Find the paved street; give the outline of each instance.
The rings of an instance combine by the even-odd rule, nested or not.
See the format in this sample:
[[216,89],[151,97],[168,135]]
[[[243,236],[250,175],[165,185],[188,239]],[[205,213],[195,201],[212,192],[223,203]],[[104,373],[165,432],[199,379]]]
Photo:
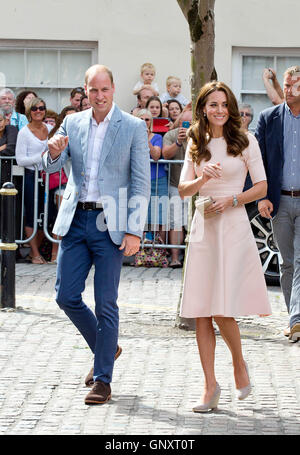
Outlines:
[[[289,323],[280,288],[268,288],[274,314],[268,318],[250,317],[239,319],[245,357],[249,366],[253,392],[244,402],[236,401],[230,354],[221,337],[217,335],[216,372],[222,391],[218,410],[207,414],[194,414],[191,409],[200,399],[203,383],[203,378],[194,333],[176,328],[175,323],[181,283],[182,270],[123,267],[119,295],[120,319],[120,344],[124,350],[115,366],[112,388],[112,400],[103,406],[85,406],[84,399],[89,390],[84,385],[84,379],[92,365],[92,356],[84,341],[54,301],[55,265],[16,264],[16,291],[17,299],[15,311],[0,310],[0,435],[185,435],[256,435],[279,435],[300,434],[300,342],[292,344],[282,335],[282,329]],[[84,298],[93,307],[93,270],[89,276]]]

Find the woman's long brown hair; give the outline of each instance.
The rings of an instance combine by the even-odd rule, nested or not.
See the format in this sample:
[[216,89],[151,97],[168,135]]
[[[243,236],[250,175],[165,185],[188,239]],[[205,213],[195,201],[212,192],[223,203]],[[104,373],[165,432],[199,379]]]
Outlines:
[[249,141],[246,134],[241,131],[241,119],[237,101],[233,93],[227,85],[222,82],[213,81],[204,85],[200,91],[197,100],[195,110],[195,119],[192,125],[188,131],[188,137],[192,139],[192,143],[190,152],[192,161],[199,165],[202,160],[208,161],[211,157],[211,154],[207,147],[212,137],[208,121],[204,114],[203,110],[210,94],[216,91],[223,91],[227,98],[229,118],[223,127],[223,135],[227,145],[227,153],[233,156],[237,156],[242,153],[242,151],[248,147]]

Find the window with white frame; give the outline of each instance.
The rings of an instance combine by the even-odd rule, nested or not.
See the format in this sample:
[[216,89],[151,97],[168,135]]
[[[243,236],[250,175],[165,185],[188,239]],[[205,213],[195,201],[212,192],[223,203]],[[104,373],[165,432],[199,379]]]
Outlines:
[[259,113],[264,109],[273,105],[267,95],[262,76],[265,68],[271,68],[275,70],[277,78],[283,89],[283,74],[288,67],[296,65],[300,65],[300,48],[296,49],[278,48],[233,48],[232,73],[232,84],[233,90],[239,102],[250,104],[254,111],[254,118],[250,126],[250,130],[255,130]]
[[86,69],[96,61],[97,43],[93,42],[69,42],[28,41],[23,40],[9,41],[0,40],[0,70],[3,74],[1,79],[5,81],[5,85],[13,90],[17,94],[23,90],[33,90],[39,96],[45,100],[47,107],[59,113],[63,107],[70,104],[70,91],[74,88],[79,86],[82,87],[84,83],[84,76]]

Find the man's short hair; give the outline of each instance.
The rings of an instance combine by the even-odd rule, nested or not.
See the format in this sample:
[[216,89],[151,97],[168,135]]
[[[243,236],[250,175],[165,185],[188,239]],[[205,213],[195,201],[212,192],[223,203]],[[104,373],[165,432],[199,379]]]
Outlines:
[[9,88],[4,88],[0,90],[0,97],[6,94],[7,93],[9,93],[13,95],[14,99],[16,98],[15,93]]
[[140,89],[138,93],[138,97],[142,91],[145,90],[150,90],[153,94],[154,97],[156,95],[156,91],[151,85],[147,84],[145,85],[143,85]]
[[284,73],[284,77],[286,77],[288,75],[293,76],[297,73],[298,73],[297,76],[300,77],[300,66],[296,65],[288,68],[287,68],[285,72]]
[[111,70],[107,67],[103,65],[97,64],[95,64],[88,68],[88,69],[85,74],[85,84],[87,85],[90,75],[98,72],[102,72],[102,71],[107,73],[111,81],[111,85],[112,84],[114,83],[113,79],[113,75]]

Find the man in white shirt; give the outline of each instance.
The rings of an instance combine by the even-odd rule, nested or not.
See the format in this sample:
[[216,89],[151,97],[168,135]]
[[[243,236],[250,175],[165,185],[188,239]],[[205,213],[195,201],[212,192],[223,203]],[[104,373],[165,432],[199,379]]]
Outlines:
[[[123,255],[130,256],[138,251],[145,221],[150,194],[150,170],[148,140],[145,122],[121,111],[113,101],[114,89],[113,77],[109,69],[101,65],[93,65],[86,73],[85,89],[92,108],[66,117],[59,131],[48,142],[49,151],[43,155],[44,170],[53,172],[61,167],[67,159],[71,159],[72,168],[53,232],[62,237],[58,258],[56,291],[56,300],[84,337],[94,355],[94,366],[86,380],[86,386],[93,385],[92,389],[85,399],[85,404],[103,404],[111,398],[111,390],[110,386],[115,358],[120,355],[121,349],[118,345],[118,308],[117,303],[118,287]],[[82,301],[82,294],[89,271],[93,263],[95,267],[94,291],[95,295],[95,313]],[[131,221],[137,218],[141,221],[138,224]]]

